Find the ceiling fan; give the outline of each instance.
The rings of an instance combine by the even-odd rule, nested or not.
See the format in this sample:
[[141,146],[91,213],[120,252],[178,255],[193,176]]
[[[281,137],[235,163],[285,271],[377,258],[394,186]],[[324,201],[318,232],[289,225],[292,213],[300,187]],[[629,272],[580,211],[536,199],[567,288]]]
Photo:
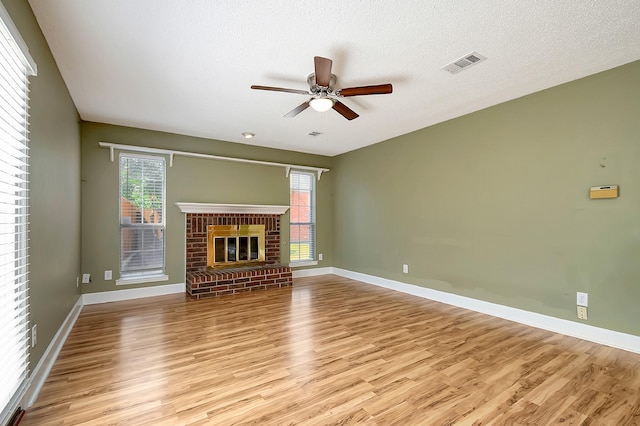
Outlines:
[[283,116],[289,118],[294,117],[306,109],[310,106],[315,110],[321,112],[326,111],[332,108],[348,120],[352,120],[360,116],[340,101],[339,98],[355,96],[392,93],[392,84],[384,84],[346,88],[335,90],[335,86],[337,79],[335,75],[331,73],[332,60],[327,58],[316,56],[314,59],[315,73],[310,74],[307,78],[307,82],[309,86],[309,91],[257,85],[252,85],[250,89],[284,92],[312,96],[312,97]]

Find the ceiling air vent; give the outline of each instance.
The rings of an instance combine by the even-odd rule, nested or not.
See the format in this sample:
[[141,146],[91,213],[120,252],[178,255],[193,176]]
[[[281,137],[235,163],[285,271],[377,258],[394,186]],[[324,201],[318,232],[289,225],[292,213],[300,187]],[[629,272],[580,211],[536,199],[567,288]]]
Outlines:
[[474,51],[461,58],[441,68],[453,74],[457,74],[461,71],[486,60],[487,58]]

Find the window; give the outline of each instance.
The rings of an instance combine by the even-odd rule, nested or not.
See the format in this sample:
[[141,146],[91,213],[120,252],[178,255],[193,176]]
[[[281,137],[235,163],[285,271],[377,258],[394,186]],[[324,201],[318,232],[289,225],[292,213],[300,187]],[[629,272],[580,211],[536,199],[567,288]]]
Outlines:
[[35,74],[35,65],[29,56],[23,42],[4,8],[0,2],[0,349],[0,424],[4,424],[13,413],[24,392],[28,374],[29,340],[28,303],[28,275],[29,271],[28,234],[29,195],[28,190],[28,77]]
[[290,262],[298,264],[315,261],[315,174],[311,173],[295,171],[290,171]]
[[167,279],[164,274],[165,258],[165,243],[164,239],[165,223],[165,157],[144,156],[121,153],[120,158],[120,270],[121,279],[116,284],[125,284],[134,281],[142,282],[155,281],[152,277]]

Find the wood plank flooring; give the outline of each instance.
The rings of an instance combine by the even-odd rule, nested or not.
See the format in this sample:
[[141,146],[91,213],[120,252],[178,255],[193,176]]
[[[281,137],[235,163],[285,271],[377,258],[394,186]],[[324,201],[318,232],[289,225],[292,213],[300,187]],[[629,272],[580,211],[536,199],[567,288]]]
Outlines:
[[294,280],[294,287],[195,301],[177,295],[85,306],[34,406],[29,409],[21,425],[306,425],[360,424],[369,425],[498,425],[519,424],[542,425],[640,425],[640,355],[622,351],[330,275]]

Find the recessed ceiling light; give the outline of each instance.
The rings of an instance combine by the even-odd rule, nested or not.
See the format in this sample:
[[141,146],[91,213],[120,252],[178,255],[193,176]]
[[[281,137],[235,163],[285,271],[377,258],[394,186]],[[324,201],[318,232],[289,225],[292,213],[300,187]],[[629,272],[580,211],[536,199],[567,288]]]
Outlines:
[[242,134],[244,138],[249,139],[253,138],[255,135],[255,133],[249,132],[243,132]]

